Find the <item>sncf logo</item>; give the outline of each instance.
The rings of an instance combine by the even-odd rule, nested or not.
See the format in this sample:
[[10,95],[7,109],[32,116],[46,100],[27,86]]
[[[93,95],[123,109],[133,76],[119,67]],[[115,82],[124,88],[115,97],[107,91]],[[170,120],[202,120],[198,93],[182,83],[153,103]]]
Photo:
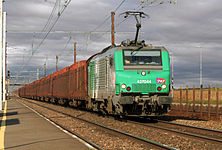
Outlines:
[[157,83],[165,83],[167,81],[165,79],[161,78],[157,78],[156,84]]

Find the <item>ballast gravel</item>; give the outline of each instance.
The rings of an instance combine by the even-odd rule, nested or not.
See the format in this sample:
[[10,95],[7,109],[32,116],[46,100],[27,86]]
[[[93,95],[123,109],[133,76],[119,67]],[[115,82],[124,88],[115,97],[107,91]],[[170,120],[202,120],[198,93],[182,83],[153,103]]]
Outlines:
[[[88,139],[97,144],[105,149],[127,149],[138,150],[151,149],[150,147],[146,147],[145,145],[133,140],[127,138],[119,137],[114,133],[108,132],[104,132],[104,130],[99,129],[94,126],[88,124],[70,117],[64,116],[60,114],[59,115],[52,111],[44,108],[37,105],[33,104],[34,103],[57,110],[61,111],[68,114],[104,125],[110,127],[142,137],[143,137],[156,142],[180,149],[212,149],[222,149],[222,145],[217,144],[213,143],[207,143],[198,139],[194,139],[175,134],[163,131],[159,129],[155,129],[127,122],[116,120],[112,117],[103,117],[98,114],[72,108],[65,107],[51,104],[44,102],[31,100],[21,99],[19,97],[19,100],[37,111],[43,114],[62,126],[63,126]],[[209,128],[216,129],[222,129],[221,122],[211,121],[207,121],[181,120],[175,120],[171,122],[174,122],[184,124]],[[30,104],[28,101],[32,102]]]

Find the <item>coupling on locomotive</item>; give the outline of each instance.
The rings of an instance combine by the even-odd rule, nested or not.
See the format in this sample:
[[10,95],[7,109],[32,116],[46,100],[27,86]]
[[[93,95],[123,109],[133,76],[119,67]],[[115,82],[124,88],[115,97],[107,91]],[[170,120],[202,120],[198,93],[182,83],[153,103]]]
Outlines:
[[82,107],[87,109],[120,116],[129,116],[144,117],[159,116],[168,112],[173,99],[170,95],[170,63],[168,51],[162,46],[145,45],[145,41],[137,41],[139,30],[142,27],[137,18],[138,14],[141,17],[145,13],[128,11],[126,14],[127,16],[131,14],[135,16],[137,23],[137,28],[135,40],[131,41],[129,40],[123,41],[119,46],[112,45],[104,49],[100,52],[90,57],[89,59],[77,62],[76,63],[37,81],[35,81],[19,89],[19,96],[29,98],[48,101],[61,104],[68,104],[77,107]]

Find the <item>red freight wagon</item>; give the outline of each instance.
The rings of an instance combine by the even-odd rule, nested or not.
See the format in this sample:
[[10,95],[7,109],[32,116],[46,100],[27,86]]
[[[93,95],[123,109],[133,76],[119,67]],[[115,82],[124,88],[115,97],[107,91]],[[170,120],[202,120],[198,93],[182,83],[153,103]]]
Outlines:
[[29,88],[30,90],[29,85],[26,85],[24,89],[24,95],[27,97],[29,97],[30,93],[29,95],[30,92],[29,91]]
[[53,97],[59,98],[63,98],[67,99],[68,97],[68,92],[69,88],[68,90],[69,85],[68,87],[69,79],[69,67],[67,67],[55,73],[54,77],[52,77],[52,81]]
[[25,94],[27,97],[31,97],[32,96],[31,89],[32,91],[31,87],[32,87],[30,84],[26,86],[25,89]]
[[36,89],[36,93],[37,97],[40,97],[41,95],[42,90],[41,87],[41,83],[43,79],[39,79],[41,80],[37,80],[35,83],[34,89],[35,88]]
[[45,98],[48,98],[50,95],[50,76],[51,75],[47,76],[40,81],[40,88],[39,95],[37,95]]
[[70,66],[69,75],[69,97],[70,99],[83,100],[87,100],[87,78],[87,66],[86,61],[80,61]]
[[45,89],[43,89],[43,85],[44,79],[43,77],[42,80],[41,78],[37,84],[37,96],[39,97],[43,97],[43,94]]
[[32,86],[31,85],[27,85],[25,89],[26,94],[25,92],[25,94],[29,97],[31,97],[32,92],[31,94],[31,88]]
[[25,87],[23,87],[19,89],[19,95],[20,97],[24,97],[25,95],[24,91]]
[[31,98],[35,96],[36,97],[37,96],[36,93],[35,82],[31,84],[29,88],[30,88],[30,92],[29,90]]
[[70,101],[68,100],[83,100],[87,101],[88,99],[88,84],[87,86],[88,80],[88,66],[87,61],[83,60],[85,61],[80,61],[72,65],[50,75],[34,82],[22,88],[20,88],[20,96],[23,97],[38,99],[53,99],[57,99],[60,104],[61,104],[65,103]]

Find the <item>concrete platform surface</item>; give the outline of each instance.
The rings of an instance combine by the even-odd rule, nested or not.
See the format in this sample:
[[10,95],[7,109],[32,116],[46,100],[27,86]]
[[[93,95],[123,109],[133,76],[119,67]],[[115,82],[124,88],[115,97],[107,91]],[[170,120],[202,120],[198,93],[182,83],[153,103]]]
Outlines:
[[[3,137],[1,133],[0,141],[4,136],[4,149],[7,150],[44,150],[83,150],[90,149],[86,145],[73,138],[69,135],[65,133],[32,111],[21,104],[14,98],[7,100],[7,104],[6,119],[5,123],[0,124],[5,125],[5,132]],[[2,122],[3,114],[4,113],[0,112],[0,118]]]

